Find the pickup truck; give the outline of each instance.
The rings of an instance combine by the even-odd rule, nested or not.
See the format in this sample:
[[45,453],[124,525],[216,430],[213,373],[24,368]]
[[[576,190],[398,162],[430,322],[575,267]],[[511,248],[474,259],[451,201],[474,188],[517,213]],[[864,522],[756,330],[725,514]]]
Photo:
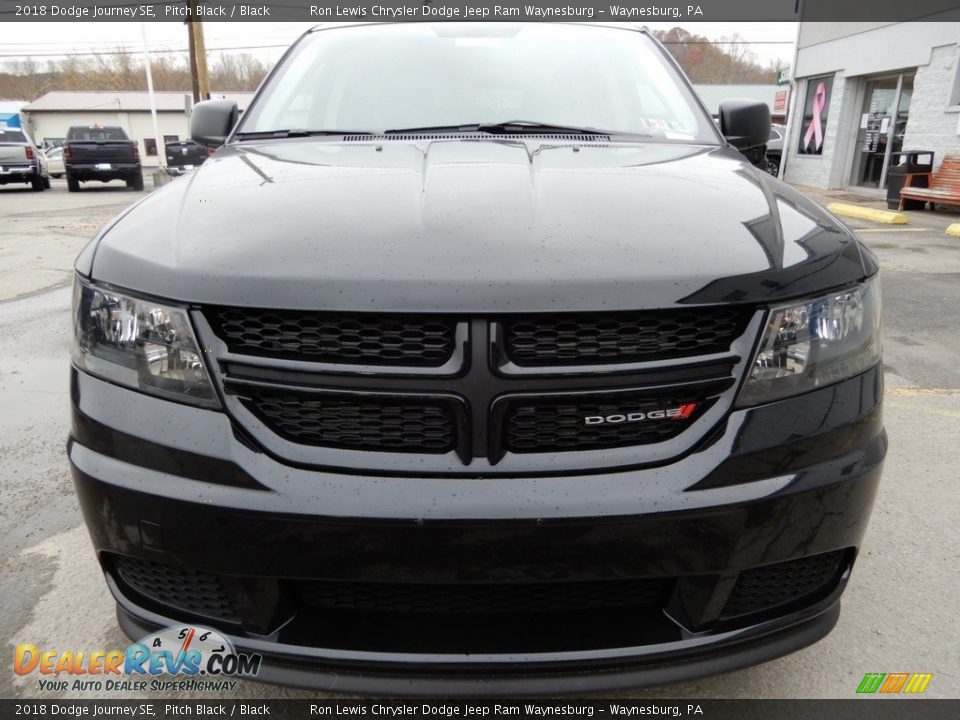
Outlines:
[[70,126],[64,146],[64,165],[69,192],[78,192],[81,182],[96,180],[103,182],[116,179],[125,180],[127,187],[141,192],[145,187],[137,142],[131,141],[120,126]]
[[165,143],[166,160],[168,173],[173,176],[178,176],[186,174],[205,162],[209,154],[208,148],[190,140]]
[[38,150],[23,130],[18,127],[2,127],[0,131],[0,186],[12,183],[29,183],[34,191],[42,191],[50,187],[50,183],[43,154]]

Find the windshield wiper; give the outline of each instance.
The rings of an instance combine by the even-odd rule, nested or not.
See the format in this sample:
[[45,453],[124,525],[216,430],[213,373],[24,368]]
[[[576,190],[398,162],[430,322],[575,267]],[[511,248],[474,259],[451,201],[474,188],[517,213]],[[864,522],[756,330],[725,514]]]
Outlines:
[[587,135],[606,135],[612,133],[594,128],[580,127],[522,120],[514,120],[504,122],[414,127],[386,130],[384,135],[397,134],[443,132],[484,132],[492,134],[552,133],[565,133]]
[[490,133],[501,133],[510,134],[527,132],[532,133],[563,133],[589,135],[607,135],[611,132],[591,127],[581,127],[522,120],[513,120],[505,122],[480,124],[479,130]]
[[299,137],[321,136],[358,135],[367,136],[375,134],[369,131],[326,129],[287,129],[285,130],[242,132],[236,133],[234,137],[238,139],[275,139]]

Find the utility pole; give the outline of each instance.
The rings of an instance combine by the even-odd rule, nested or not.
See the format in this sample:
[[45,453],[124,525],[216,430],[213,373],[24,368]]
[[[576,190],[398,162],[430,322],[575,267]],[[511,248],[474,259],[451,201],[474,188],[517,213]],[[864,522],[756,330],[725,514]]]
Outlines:
[[191,64],[191,73],[193,81],[194,101],[206,100],[210,98],[210,89],[202,22],[195,20],[198,16],[197,9],[197,0],[187,0],[190,11],[189,26],[190,32]]
[[[200,101],[200,94],[197,70],[196,54],[192,19],[188,18],[184,23],[188,30],[189,61],[192,86],[192,90],[193,102],[196,103]],[[192,4],[188,5],[192,13]]]

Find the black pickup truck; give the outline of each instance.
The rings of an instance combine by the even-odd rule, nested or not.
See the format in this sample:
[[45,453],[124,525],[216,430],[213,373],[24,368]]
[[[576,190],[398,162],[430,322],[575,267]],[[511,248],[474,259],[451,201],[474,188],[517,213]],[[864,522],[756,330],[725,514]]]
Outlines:
[[137,143],[130,140],[124,130],[118,126],[91,125],[87,126],[72,126],[68,131],[64,148],[64,161],[68,190],[73,193],[79,190],[79,183],[92,180],[107,181],[117,179],[124,180],[129,188],[140,191],[144,189],[143,173]]
[[209,153],[206,147],[190,140],[165,143],[165,150],[168,173],[173,176],[178,176],[186,174],[205,162]]

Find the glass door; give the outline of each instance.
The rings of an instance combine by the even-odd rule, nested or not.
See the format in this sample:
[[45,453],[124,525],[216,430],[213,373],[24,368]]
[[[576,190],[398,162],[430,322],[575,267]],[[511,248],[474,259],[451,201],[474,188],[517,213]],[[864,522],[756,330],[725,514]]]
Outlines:
[[901,151],[908,116],[913,86],[913,74],[903,74],[868,80],[865,86],[864,101],[860,116],[851,176],[851,185],[881,189],[886,186],[886,174],[891,161],[895,164],[899,160],[892,154]]

